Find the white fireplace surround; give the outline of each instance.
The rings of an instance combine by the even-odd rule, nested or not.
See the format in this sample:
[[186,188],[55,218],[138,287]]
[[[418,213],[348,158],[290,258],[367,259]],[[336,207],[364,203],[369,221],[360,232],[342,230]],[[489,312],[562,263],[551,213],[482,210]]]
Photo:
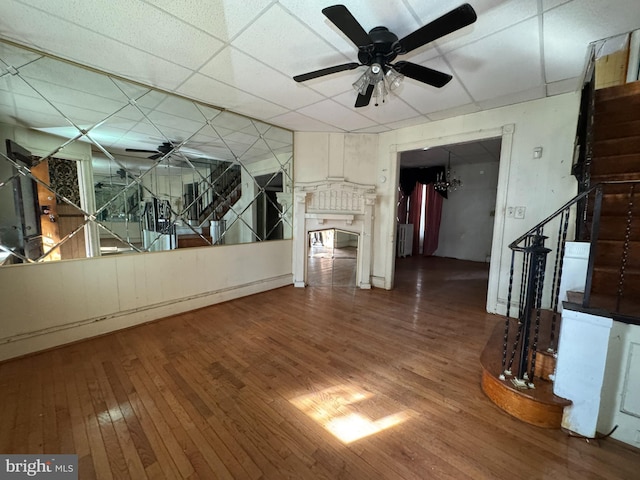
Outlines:
[[376,198],[376,188],[372,185],[364,185],[346,181],[342,178],[328,178],[320,182],[297,183],[294,190],[294,250],[293,254],[294,286],[305,287],[307,278],[307,260],[309,244],[309,232],[335,228],[358,235],[358,244],[356,284],[361,289],[371,289],[372,238],[374,213]]

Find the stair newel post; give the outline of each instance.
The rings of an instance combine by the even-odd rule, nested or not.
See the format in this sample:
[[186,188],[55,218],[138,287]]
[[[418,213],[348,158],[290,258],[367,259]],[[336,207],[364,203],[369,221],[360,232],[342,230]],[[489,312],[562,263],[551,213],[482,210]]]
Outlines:
[[[541,268],[543,272],[546,265],[546,256],[551,250],[544,247],[544,240],[547,238],[537,232],[532,238],[531,244],[527,249],[528,251],[529,263],[527,275],[527,281],[523,314],[520,320],[522,334],[522,338],[517,378],[521,380],[528,378],[527,368],[528,362],[528,356],[530,348],[529,342],[532,314],[535,308],[537,312],[537,322],[539,322],[539,308],[538,306],[542,296],[543,284],[539,279],[544,278],[543,274],[541,278]],[[532,388],[533,384],[529,382],[528,386]],[[535,355],[532,351],[532,357]]]
[[544,240],[546,237],[540,235],[541,241],[534,254],[536,257],[536,274],[535,297],[535,304],[536,318],[534,332],[534,338],[530,348],[531,354],[531,358],[528,379],[528,387],[534,388],[533,380],[534,376],[540,327],[542,299],[544,292],[544,285],[546,269],[547,256],[552,250],[544,247]]
[[590,248],[584,294],[583,301],[583,307],[590,307],[590,300],[594,268],[597,251],[597,244],[596,240],[599,235],[601,212],[602,208],[603,188],[601,184],[596,187],[595,194],[590,237]]

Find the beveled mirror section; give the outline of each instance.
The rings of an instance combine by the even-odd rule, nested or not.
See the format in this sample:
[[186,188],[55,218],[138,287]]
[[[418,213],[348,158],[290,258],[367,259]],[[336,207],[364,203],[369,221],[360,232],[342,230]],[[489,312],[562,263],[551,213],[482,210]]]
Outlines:
[[11,44],[0,41],[0,265],[59,260],[291,238],[292,233],[293,135],[288,130],[114,77]]

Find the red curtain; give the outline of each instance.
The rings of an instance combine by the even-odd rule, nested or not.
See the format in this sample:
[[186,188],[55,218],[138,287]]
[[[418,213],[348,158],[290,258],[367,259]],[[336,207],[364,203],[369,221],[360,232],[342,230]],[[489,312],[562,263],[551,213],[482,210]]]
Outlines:
[[433,183],[426,186],[425,211],[425,223],[424,240],[423,255],[427,256],[431,255],[438,249],[439,228],[440,230],[443,197],[435,190]]
[[422,197],[423,191],[422,184],[416,181],[416,185],[409,198],[409,208],[408,223],[413,224],[413,242],[412,255],[414,256],[419,255],[420,251],[420,225],[422,202]]

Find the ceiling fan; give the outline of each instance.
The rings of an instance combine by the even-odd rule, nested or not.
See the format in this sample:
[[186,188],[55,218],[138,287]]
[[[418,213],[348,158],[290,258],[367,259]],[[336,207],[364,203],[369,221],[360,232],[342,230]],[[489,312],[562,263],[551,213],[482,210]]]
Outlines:
[[147,158],[155,160],[167,154],[176,148],[176,145],[172,142],[164,142],[158,146],[156,150],[136,149],[127,148],[124,150],[128,152],[149,153],[153,154]]
[[367,33],[344,5],[336,5],[324,8],[321,12],[358,47],[358,59],[360,63],[352,62],[321,69],[292,77],[298,83],[327,75],[367,65],[367,71],[352,85],[358,92],[355,107],[363,107],[369,104],[372,96],[376,97],[376,106],[381,96],[383,103],[387,90],[387,84],[391,90],[399,86],[405,76],[440,89],[452,79],[451,75],[417,64],[405,61],[393,62],[397,56],[406,54],[426,44],[473,23],[478,18],[470,4],[464,4],[400,39],[385,26],[376,26]]

